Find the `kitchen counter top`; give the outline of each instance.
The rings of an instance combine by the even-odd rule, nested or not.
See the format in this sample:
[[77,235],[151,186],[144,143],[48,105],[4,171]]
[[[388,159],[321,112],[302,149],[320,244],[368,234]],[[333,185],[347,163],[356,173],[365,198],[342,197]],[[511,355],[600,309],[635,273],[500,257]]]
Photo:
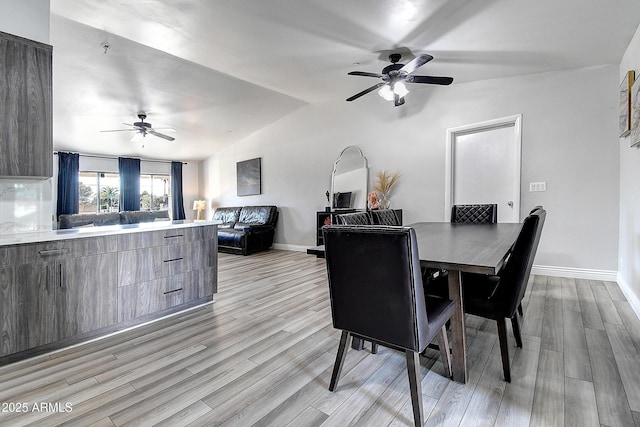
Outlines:
[[72,239],[90,237],[111,235],[150,231],[175,229],[219,224],[219,221],[206,221],[181,220],[177,221],[158,221],[134,224],[84,227],[69,229],[20,233],[0,235],[0,246],[5,246],[19,244]]

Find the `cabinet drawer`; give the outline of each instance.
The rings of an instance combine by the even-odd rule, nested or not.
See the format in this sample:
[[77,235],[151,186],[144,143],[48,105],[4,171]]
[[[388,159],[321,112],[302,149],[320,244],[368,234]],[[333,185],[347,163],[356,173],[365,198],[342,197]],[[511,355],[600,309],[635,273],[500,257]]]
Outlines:
[[180,305],[199,298],[200,281],[206,276],[199,271],[194,271],[186,273],[118,288],[118,322],[128,321],[166,309]]
[[203,226],[154,231],[123,234],[118,236],[118,251],[129,250],[159,246],[163,246],[179,244],[196,241],[209,240],[217,238],[215,226]]
[[152,247],[122,252],[118,252],[118,286],[126,286],[137,283],[149,281],[214,265],[215,261],[212,256],[211,243],[206,241],[197,241],[184,244]]
[[100,236],[98,237],[84,238],[53,241],[9,246],[2,248],[4,249],[0,254],[0,265],[8,266],[12,266],[57,260],[115,252],[117,248],[117,241],[116,236]]

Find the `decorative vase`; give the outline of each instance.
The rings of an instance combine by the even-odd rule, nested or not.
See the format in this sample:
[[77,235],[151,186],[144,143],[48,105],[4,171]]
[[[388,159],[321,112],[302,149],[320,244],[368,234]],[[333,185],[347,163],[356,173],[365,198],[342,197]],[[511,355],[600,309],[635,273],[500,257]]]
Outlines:
[[380,196],[378,207],[379,205],[379,209],[389,209],[390,205],[390,197],[386,195],[382,194]]

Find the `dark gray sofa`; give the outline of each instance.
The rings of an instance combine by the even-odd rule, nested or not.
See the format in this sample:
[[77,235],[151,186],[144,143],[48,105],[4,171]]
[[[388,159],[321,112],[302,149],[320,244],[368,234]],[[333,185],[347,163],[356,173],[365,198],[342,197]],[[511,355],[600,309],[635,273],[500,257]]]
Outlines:
[[275,233],[275,228],[278,218],[278,211],[276,206],[245,206],[243,207],[218,207],[214,213],[213,220],[222,222],[218,225],[218,247],[220,252],[241,254],[245,255],[269,249],[273,244]]
[[169,220],[169,214],[167,210],[159,211],[129,211],[102,213],[92,213],[64,214],[60,215],[58,221],[58,229],[67,229],[85,226],[99,226],[125,224],[130,224],[146,222],[152,222],[158,220]]

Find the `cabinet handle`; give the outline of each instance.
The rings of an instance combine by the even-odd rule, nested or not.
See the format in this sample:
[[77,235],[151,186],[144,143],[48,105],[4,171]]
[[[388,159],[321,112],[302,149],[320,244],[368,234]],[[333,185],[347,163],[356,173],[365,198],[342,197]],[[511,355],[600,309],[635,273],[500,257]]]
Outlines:
[[165,260],[162,262],[169,263],[167,262],[172,262],[176,261],[183,260],[183,257],[178,258]]
[[58,254],[62,254],[70,252],[70,248],[62,248],[60,249],[42,250],[38,253],[42,256],[54,255]]
[[64,275],[63,274],[63,268],[62,264],[59,264],[59,287],[62,288],[63,286]]
[[46,265],[46,269],[45,284],[45,289],[48,294],[49,291],[49,287],[48,287],[50,271],[50,266],[48,265]]
[[181,291],[183,290],[183,288],[179,288],[174,290],[163,292],[163,295],[165,295]]
[[170,235],[164,236],[165,239],[179,237],[184,237],[184,234],[177,234],[175,235]]

